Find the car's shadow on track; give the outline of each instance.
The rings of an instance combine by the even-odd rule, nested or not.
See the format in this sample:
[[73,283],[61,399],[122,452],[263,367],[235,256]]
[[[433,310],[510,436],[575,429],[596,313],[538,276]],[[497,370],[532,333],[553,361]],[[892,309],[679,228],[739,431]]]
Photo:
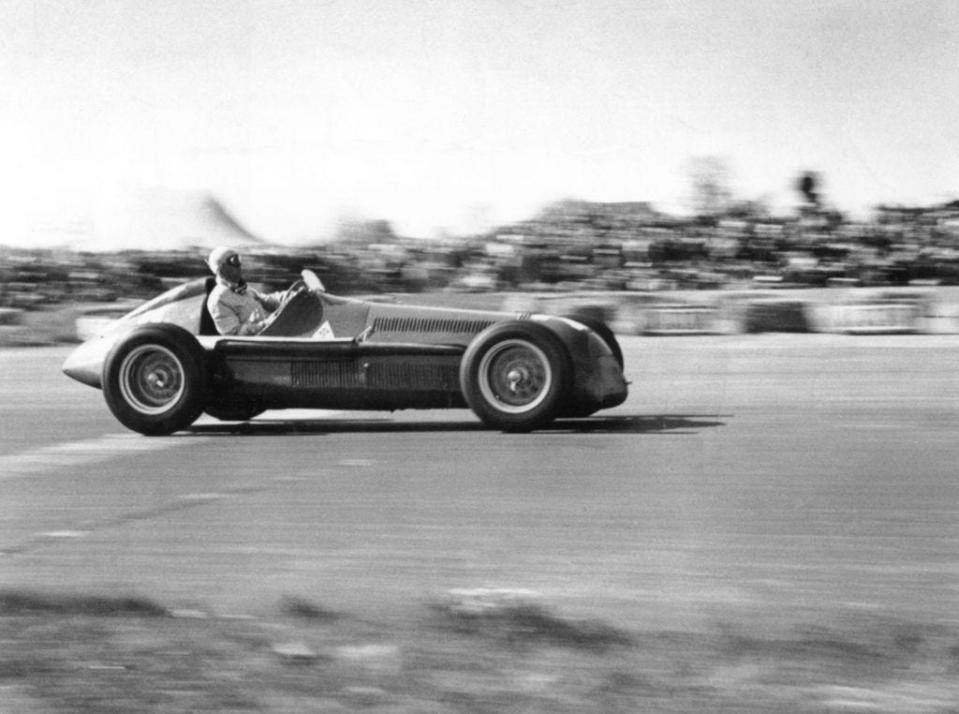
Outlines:
[[[271,419],[267,418],[246,422],[222,422],[195,424],[185,431],[189,434],[209,436],[214,435],[273,435],[355,433],[417,433],[494,431],[477,421],[473,420],[450,421],[439,420],[400,422],[389,419],[352,419],[334,418],[312,419]],[[560,433],[597,434],[631,433],[638,434],[693,434],[703,429],[724,426],[725,415],[637,415],[633,416],[603,416],[573,419],[558,419],[547,427],[534,431],[531,435]]]
[[593,417],[582,419],[560,419],[542,431],[551,432],[599,433],[651,433],[692,434],[704,429],[724,426],[727,415],[639,415],[635,416],[619,416]]

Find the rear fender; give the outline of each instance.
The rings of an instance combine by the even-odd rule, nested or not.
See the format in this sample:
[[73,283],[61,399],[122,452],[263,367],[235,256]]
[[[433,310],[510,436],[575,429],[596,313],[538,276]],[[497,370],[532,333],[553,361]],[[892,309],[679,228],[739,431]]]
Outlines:
[[561,317],[533,315],[532,319],[547,326],[560,337],[567,349],[571,362],[573,374],[568,413],[591,413],[599,409],[615,406],[624,402],[628,395],[628,386],[623,371],[615,355],[605,341],[594,331],[587,326],[575,320]]

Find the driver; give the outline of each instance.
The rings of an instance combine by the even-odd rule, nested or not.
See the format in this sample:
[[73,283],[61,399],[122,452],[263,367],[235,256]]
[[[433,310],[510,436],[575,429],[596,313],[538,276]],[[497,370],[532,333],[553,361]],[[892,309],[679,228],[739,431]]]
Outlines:
[[207,306],[218,332],[223,335],[256,335],[266,326],[270,314],[280,306],[285,291],[268,294],[263,294],[248,286],[242,275],[240,255],[234,250],[226,247],[217,247],[208,256],[207,264],[216,277],[216,284],[207,299]]

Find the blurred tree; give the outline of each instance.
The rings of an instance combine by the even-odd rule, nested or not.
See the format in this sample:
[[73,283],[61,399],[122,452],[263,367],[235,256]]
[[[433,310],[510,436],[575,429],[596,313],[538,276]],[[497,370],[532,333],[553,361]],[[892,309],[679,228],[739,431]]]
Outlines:
[[801,174],[797,180],[797,187],[808,207],[818,208],[820,204],[820,198],[819,194],[820,182],[819,176],[816,172],[806,171]]

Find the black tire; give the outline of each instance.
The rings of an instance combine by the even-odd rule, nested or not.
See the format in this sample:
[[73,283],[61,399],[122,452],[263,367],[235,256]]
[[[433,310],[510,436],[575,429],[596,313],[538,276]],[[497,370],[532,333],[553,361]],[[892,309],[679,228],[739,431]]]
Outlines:
[[489,426],[511,432],[525,432],[547,425],[556,417],[567,398],[572,373],[568,353],[559,338],[548,328],[538,323],[526,321],[516,321],[493,325],[477,336],[465,351],[460,368],[460,384],[466,402],[478,417]]
[[192,334],[180,327],[170,324],[152,324],[138,327],[112,348],[104,364],[102,376],[103,391],[108,406],[116,418],[129,429],[150,436],[171,434],[192,424],[202,412],[207,401],[210,381],[204,351]]
[[620,367],[621,371],[624,367],[624,359],[622,350],[613,332],[603,320],[580,313],[574,313],[565,317],[580,323],[587,327],[597,334],[608,346]]

